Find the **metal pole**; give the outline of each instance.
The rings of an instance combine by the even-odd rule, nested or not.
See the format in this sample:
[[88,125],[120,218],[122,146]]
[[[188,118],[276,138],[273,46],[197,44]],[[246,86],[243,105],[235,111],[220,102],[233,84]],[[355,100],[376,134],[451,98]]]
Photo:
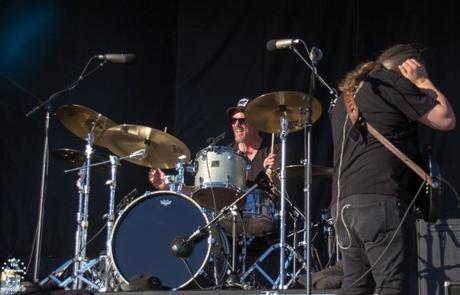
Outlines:
[[42,235],[44,215],[45,205],[46,184],[47,180],[48,171],[49,149],[49,141],[48,139],[49,135],[50,113],[48,108],[45,117],[45,136],[43,152],[42,165],[41,186],[40,193],[39,208],[37,226],[37,231],[35,239],[36,245],[34,255],[34,263],[33,278],[34,282],[38,282],[38,278],[40,265],[40,261],[42,241]]
[[285,273],[284,264],[285,266],[285,257],[286,235],[286,225],[285,218],[286,220],[285,208],[286,186],[286,141],[288,133],[288,121],[287,117],[284,112],[280,118],[281,132],[280,131],[281,147],[282,154],[281,157],[281,173],[280,177],[281,183],[281,194],[280,198],[281,202],[280,215],[280,268],[279,273],[280,277],[278,289],[284,289]]

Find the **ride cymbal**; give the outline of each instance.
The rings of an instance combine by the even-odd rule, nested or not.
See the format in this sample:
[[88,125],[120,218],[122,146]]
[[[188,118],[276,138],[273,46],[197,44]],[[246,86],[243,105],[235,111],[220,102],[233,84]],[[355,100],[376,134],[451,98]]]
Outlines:
[[94,144],[101,146],[101,134],[110,127],[117,125],[114,121],[95,111],[83,106],[77,105],[64,105],[57,109],[56,114],[58,118],[66,128],[81,139],[86,140],[89,132],[93,129],[94,135]]
[[[280,91],[264,94],[258,97],[249,102],[245,109],[245,113],[246,119],[250,125],[261,131],[268,133],[279,133],[281,129],[280,119],[283,113],[286,114],[288,121],[288,128],[289,132],[301,131],[305,126],[306,94],[301,92],[293,91]],[[316,121],[320,118],[322,110],[321,105],[317,99],[313,97],[312,108],[312,122]]]
[[190,152],[185,144],[175,137],[163,131],[144,126],[126,124],[122,124],[110,128],[105,131],[102,137],[102,144],[119,157],[124,157],[129,155],[134,152],[145,149],[145,155],[142,157],[127,159],[126,160],[139,165],[149,167],[168,169],[174,168],[178,161],[178,157],[182,155],[186,156],[185,161],[190,161]]

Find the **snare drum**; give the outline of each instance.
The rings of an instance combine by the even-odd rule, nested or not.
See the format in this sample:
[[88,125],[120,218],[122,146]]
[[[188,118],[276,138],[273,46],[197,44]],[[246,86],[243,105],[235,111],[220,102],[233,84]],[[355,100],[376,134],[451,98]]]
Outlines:
[[195,242],[193,252],[183,260],[173,255],[171,248],[172,241],[181,236],[192,234],[198,227],[208,223],[208,219],[203,210],[196,202],[184,195],[169,191],[159,191],[152,193],[147,193],[130,203],[116,221],[113,230],[111,248],[111,257],[115,267],[122,280],[126,283],[134,276],[143,274],[159,278],[164,286],[174,289],[183,288],[195,280],[203,287],[210,287],[220,283],[226,273],[228,266],[225,256],[229,251],[228,241],[224,233],[217,227],[211,226],[208,238]]
[[250,166],[249,162],[245,156],[237,152],[229,146],[217,146],[210,148],[206,148],[198,152],[195,159],[196,171],[195,177],[194,190],[191,197],[204,207],[219,210],[225,206],[230,204],[239,197],[246,188],[246,172]]
[[[267,191],[260,189],[256,189],[246,196],[245,205],[241,213],[241,217],[237,217],[237,230],[238,234],[244,232],[247,234],[254,236],[259,236],[268,233],[272,233],[275,228],[276,218],[275,220],[276,206],[275,196]],[[231,217],[225,217],[221,222],[222,227],[228,235],[232,235],[232,222]],[[241,218],[243,222],[244,228],[242,227]]]

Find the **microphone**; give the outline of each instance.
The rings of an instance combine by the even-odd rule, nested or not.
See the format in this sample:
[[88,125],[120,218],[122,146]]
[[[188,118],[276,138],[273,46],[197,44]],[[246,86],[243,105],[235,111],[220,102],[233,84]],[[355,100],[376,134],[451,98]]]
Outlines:
[[210,145],[208,146],[214,147],[217,143],[225,138],[226,132],[224,132],[222,133],[216,137],[215,138],[211,137],[206,140],[206,142]]
[[191,235],[190,236],[182,235],[177,236],[171,243],[171,251],[174,256],[179,257],[188,257],[192,254],[194,247],[195,243],[196,243],[200,241],[207,236],[208,233],[203,231],[202,229],[198,229]]
[[96,58],[100,60],[108,62],[124,64],[132,62],[135,59],[135,55],[130,53],[126,53],[128,54],[111,54],[97,55]]
[[314,63],[316,63],[322,59],[323,55],[322,50],[316,47],[312,47],[310,51],[309,56],[310,60]]
[[274,40],[269,40],[266,44],[266,48],[268,51],[272,51],[278,49],[282,49],[289,48],[296,44],[300,43],[300,39],[277,39],[279,40],[272,39]]

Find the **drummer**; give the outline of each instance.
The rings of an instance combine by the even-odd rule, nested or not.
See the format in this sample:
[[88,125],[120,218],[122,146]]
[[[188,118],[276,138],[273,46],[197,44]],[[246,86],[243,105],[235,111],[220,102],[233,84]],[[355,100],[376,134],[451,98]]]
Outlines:
[[244,111],[251,99],[249,98],[241,98],[235,107],[231,107],[227,109],[226,114],[230,117],[230,121],[234,135],[235,142],[232,144],[233,148],[243,154],[245,154],[251,163],[251,168],[247,174],[247,182],[253,182],[265,172],[271,176],[272,174],[279,165],[279,161],[278,156],[279,147],[276,143],[273,149],[273,153],[271,153],[271,144],[269,139],[262,137],[259,131],[249,124],[246,120]]
[[[259,131],[246,122],[244,111],[251,99],[249,98],[240,98],[236,106],[228,108],[226,112],[230,119],[232,130],[234,134],[234,142],[232,146],[234,149],[247,156],[251,164],[251,167],[247,174],[247,180],[250,184],[257,179],[266,175],[273,180],[278,179],[272,176],[276,168],[279,167],[279,145],[275,143],[272,154],[270,140],[262,137]],[[160,169],[151,168],[148,175],[149,181],[155,188],[162,190],[167,190],[168,186],[166,183],[165,173]],[[183,193],[190,196],[193,188],[189,186],[184,186]]]

